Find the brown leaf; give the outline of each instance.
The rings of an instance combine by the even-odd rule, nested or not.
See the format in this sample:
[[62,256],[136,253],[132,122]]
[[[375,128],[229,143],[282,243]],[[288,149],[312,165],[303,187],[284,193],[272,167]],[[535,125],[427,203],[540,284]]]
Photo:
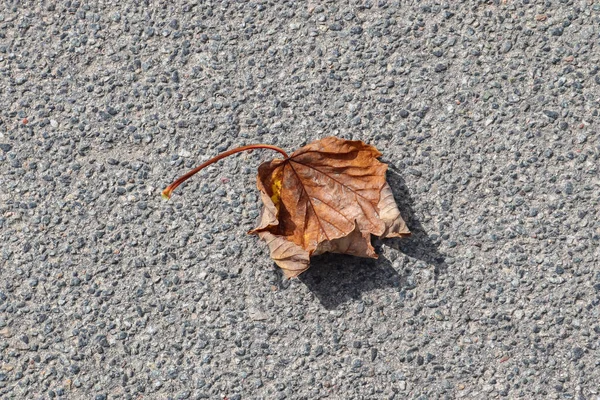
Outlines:
[[275,160],[262,164],[259,168],[257,183],[264,206],[259,226],[249,233],[254,233],[267,242],[273,259],[283,270],[286,277],[295,277],[309,268],[310,256],[328,252],[341,253],[364,257],[378,258],[370,242],[372,234],[383,237],[399,237],[411,235],[397,208],[391,189],[385,180],[387,166],[376,159],[382,154],[375,148],[360,141],[349,141],[334,137],[329,137],[310,144],[294,152],[289,158]]
[[380,218],[384,221],[386,228],[384,232],[381,236],[382,238],[395,237],[407,237],[411,234],[405,222],[401,216],[390,186],[386,182],[381,191],[378,207],[380,211]]

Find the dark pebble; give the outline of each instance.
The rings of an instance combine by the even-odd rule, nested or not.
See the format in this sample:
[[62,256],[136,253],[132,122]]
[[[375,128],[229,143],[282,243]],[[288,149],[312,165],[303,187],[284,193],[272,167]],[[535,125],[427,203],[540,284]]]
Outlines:
[[569,195],[573,194],[573,184],[571,182],[567,182],[565,185],[565,192],[568,196]]
[[512,46],[512,43],[510,41],[506,41],[502,44],[501,51],[503,53],[507,53],[511,50]]
[[111,119],[111,115],[109,113],[102,111],[100,111],[99,114],[102,119],[106,121]]
[[437,73],[443,72],[447,70],[447,66],[444,64],[437,64],[434,69]]
[[[316,347],[314,353],[315,356],[319,356],[319,355],[323,354],[324,351],[323,346],[319,345],[317,346]],[[597,285],[600,287],[600,284]]]
[[584,350],[582,348],[578,347],[574,347],[572,350],[572,359],[573,361],[577,361],[582,358],[584,354]]

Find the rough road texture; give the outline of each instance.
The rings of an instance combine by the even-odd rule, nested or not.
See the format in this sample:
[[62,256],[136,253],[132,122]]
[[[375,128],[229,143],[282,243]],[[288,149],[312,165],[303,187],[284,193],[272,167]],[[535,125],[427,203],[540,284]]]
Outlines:
[[[5,1],[0,6],[0,397],[4,399],[427,399],[450,398],[597,399],[600,394],[600,243],[599,118],[599,5],[589,1],[553,1],[538,5],[533,0],[465,2],[343,1],[323,5],[276,1],[170,2],[165,1],[63,2]],[[178,189],[169,203],[162,200],[159,191],[178,175],[223,150],[256,142],[276,144],[290,151],[328,134],[363,140],[380,148],[390,166],[389,180],[414,236],[410,240],[376,241],[379,261],[328,255],[315,260],[311,269],[298,280],[285,281],[268,257],[265,244],[244,233],[256,224],[260,207],[254,180],[258,164],[278,154],[261,150],[223,160]]]

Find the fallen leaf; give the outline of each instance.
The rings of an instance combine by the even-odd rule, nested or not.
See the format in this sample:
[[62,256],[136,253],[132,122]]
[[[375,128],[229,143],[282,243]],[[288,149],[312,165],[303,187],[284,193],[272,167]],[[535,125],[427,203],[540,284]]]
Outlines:
[[391,190],[385,179],[387,165],[377,160],[381,153],[375,148],[360,141],[349,141],[334,137],[329,137],[310,144],[298,150],[286,159],[278,159],[262,164],[259,168],[257,183],[264,206],[259,227],[249,232],[257,234],[267,243],[273,260],[282,268],[286,277],[295,277],[309,268],[310,257],[327,252],[348,254],[363,257],[378,258],[371,244],[371,234],[384,238],[408,236],[410,232],[400,214]]
[[311,143],[288,156],[284,150],[271,145],[261,144],[244,146],[221,153],[180,177],[162,191],[162,196],[169,200],[174,189],[199,171],[223,158],[239,152],[262,148],[278,151],[285,157],[264,163],[258,169],[257,185],[264,205],[259,226],[248,233],[256,234],[267,243],[272,258],[288,278],[295,277],[309,268],[310,257],[327,252],[340,253],[363,257],[378,258],[371,244],[371,235],[383,238],[409,236],[410,232],[401,216],[390,187],[385,180],[387,165],[377,160],[382,155],[376,148],[359,141],[351,141],[333,137],[328,137]]

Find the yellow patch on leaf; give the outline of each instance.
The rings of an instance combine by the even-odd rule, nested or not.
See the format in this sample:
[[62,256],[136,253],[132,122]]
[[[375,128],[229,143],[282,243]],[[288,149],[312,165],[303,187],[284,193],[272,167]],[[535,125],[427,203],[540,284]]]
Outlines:
[[280,195],[282,186],[282,182],[281,177],[277,177],[272,181],[271,185],[271,189],[272,195],[270,196],[271,200],[276,207],[278,208],[278,207],[280,200]]

